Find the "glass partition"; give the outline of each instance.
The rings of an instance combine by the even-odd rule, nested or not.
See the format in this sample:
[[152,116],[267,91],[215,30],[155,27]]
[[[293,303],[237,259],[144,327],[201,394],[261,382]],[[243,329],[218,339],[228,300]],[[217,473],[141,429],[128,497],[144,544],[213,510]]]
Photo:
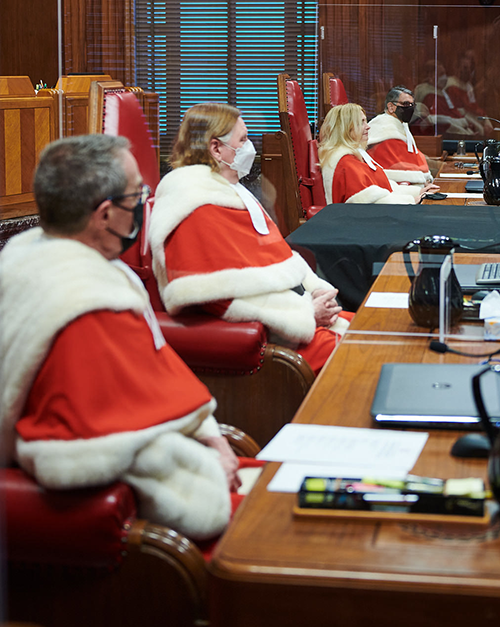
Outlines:
[[319,5],[321,35],[320,40],[320,72],[335,72],[343,81],[350,100],[364,106],[368,119],[383,111],[387,90],[396,85],[404,85],[414,91],[417,105],[411,127],[415,135],[442,135],[444,140],[475,140],[490,137],[500,138],[496,129],[500,123],[483,117],[499,118],[500,69],[495,61],[500,51],[500,7],[461,2],[447,5],[416,3],[340,3],[326,2]]
[[[401,338],[419,338],[426,341],[448,341],[468,343],[481,342],[484,338],[485,322],[479,319],[479,302],[472,302],[473,291],[470,281],[474,280],[479,262],[473,262],[468,256],[453,255],[453,265],[455,274],[464,288],[462,295],[464,307],[461,316],[451,312],[451,300],[457,306],[456,290],[452,293],[450,281],[446,287],[444,297],[444,312],[440,308],[440,270],[442,259],[435,261],[424,260],[417,252],[412,252],[407,255],[395,252],[381,268],[375,270],[377,275],[372,292],[364,302],[364,306],[357,314],[350,326],[347,333],[349,337],[361,341],[371,341],[374,337]],[[420,313],[418,304],[411,313],[410,290],[422,270],[433,275],[416,298],[427,312]],[[421,321],[427,318],[434,321],[433,325]],[[442,331],[440,327],[441,315],[445,319]],[[450,317],[454,321],[450,325]]]

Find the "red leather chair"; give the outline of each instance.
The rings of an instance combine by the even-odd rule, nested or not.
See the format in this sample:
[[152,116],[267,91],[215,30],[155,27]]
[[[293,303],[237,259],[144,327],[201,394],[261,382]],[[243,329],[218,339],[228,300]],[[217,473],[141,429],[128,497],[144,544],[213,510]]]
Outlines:
[[92,81],[89,96],[89,133],[96,134],[122,135],[128,138],[131,144],[131,152],[139,163],[142,176],[145,184],[149,185],[153,196],[160,179],[158,155],[154,146],[152,133],[145,116],[140,101],[143,91],[139,88],[131,87],[126,89],[120,81]]
[[340,78],[335,77],[334,73],[323,73],[323,98],[324,114],[326,115],[331,108],[337,105],[345,104],[349,102],[344,86]]
[[45,627],[116,627],[138,625],[187,627],[206,617],[207,574],[204,559],[199,549],[188,539],[172,530],[137,518],[134,495],[130,487],[120,482],[101,488],[60,492],[44,490],[19,469],[2,469],[0,473],[0,488],[5,514],[4,545],[7,553],[6,586],[8,617],[10,621],[35,623]]
[[[35,624],[45,627],[120,627],[142,625],[150,627],[192,627],[205,623],[207,616],[207,563],[210,559],[215,542],[198,546],[174,530],[138,518],[133,490],[126,483],[118,482],[104,487],[66,491],[46,490],[40,486],[20,468],[0,469],[1,529],[0,555],[6,562],[6,568],[1,571],[8,581],[3,581],[5,620]],[[252,457],[259,449],[245,434],[223,426],[223,431],[237,452]]]
[[302,219],[307,219],[314,215],[326,205],[325,195],[318,156],[318,148],[316,139],[312,137],[310,124],[302,91],[297,81],[291,79],[288,74],[278,74],[278,99],[281,128],[285,136],[284,140],[288,145],[283,152],[283,162],[285,186],[288,191],[287,202],[294,206],[298,216]]

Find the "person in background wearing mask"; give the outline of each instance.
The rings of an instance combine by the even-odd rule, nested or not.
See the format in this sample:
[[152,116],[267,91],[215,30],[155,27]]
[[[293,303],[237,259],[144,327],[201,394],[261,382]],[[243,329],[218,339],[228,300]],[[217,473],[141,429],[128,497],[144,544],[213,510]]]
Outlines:
[[389,179],[400,185],[405,185],[408,193],[412,194],[415,198],[419,198],[423,192],[439,190],[432,182],[433,178],[429,170],[426,158],[417,148],[416,143],[409,127],[415,108],[415,99],[412,91],[403,86],[395,86],[387,93],[384,112],[372,119],[369,123],[370,127],[368,138],[367,152],[375,161],[383,167]]
[[473,60],[469,52],[458,57],[455,75],[448,78],[446,90],[452,99],[455,105],[463,116],[466,117],[470,124],[479,135],[491,135],[493,130],[493,126],[490,120],[479,121],[477,117],[486,115],[484,111],[477,102],[473,82]]
[[0,255],[1,318],[0,363],[2,374],[0,437],[4,464],[14,460],[45,487],[55,490],[103,485],[119,479],[131,485],[138,496],[140,516],[167,525],[195,539],[211,538],[223,531],[230,518],[230,491],[238,486],[237,461],[213,416],[215,401],[203,385],[164,340],[149,302],[148,294],[136,274],[117,258],[136,238],[142,219],[143,205],[149,193],[125,138],[91,134],[58,140],[43,149],[33,184],[41,225],[11,238]]
[[439,134],[445,133],[457,135],[473,135],[475,130],[466,117],[462,115],[445,89],[449,78],[442,63],[435,64],[434,60],[429,60],[425,65],[426,80],[415,87],[415,101],[420,113],[426,124],[426,129],[429,134],[434,134],[436,123]]
[[171,159],[173,170],[162,179],[156,191],[149,233],[153,257],[153,267],[162,299],[168,312],[174,315],[183,309],[195,306],[228,321],[261,321],[270,331],[270,340],[296,349],[306,360],[317,373],[336,346],[341,336],[329,327],[346,329],[347,323],[336,300],[337,290],[327,282],[316,276],[301,256],[292,251],[258,201],[238,180],[249,174],[256,152],[247,135],[247,129],[239,110],[227,104],[209,102],[193,106],[186,112],[178,132]]

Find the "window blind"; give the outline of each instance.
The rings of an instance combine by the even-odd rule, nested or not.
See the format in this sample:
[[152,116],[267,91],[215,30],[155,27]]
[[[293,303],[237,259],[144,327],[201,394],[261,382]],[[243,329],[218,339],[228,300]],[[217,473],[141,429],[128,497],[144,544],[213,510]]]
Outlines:
[[145,89],[157,92],[160,96],[160,129],[162,154],[168,153],[181,119],[187,108],[199,102],[211,100],[228,102],[241,110],[251,136],[279,130],[276,77],[281,72],[286,72],[299,81],[304,92],[310,120],[317,118],[317,0],[209,0],[136,0],[136,83]]

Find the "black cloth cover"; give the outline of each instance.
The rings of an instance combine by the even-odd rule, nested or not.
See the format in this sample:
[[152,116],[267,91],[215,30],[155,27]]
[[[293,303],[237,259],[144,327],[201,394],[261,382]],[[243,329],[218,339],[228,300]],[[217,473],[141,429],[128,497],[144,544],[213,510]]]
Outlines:
[[428,235],[446,235],[462,246],[455,249],[456,253],[468,252],[490,246],[486,252],[500,252],[500,206],[418,205],[344,204],[333,204],[327,206],[286,238],[292,248],[304,247],[315,255],[319,273],[339,289],[339,299],[345,310],[356,311],[370,288],[371,284],[390,254],[400,250],[408,241]]

